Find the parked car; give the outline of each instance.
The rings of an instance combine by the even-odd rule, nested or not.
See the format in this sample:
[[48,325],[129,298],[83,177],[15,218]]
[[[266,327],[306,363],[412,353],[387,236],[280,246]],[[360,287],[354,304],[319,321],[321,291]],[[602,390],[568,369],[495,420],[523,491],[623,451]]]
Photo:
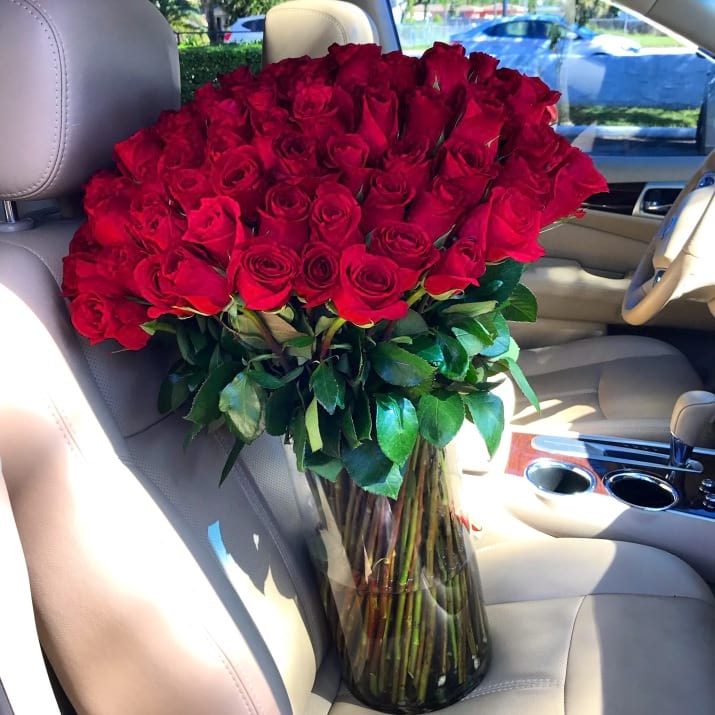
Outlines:
[[224,35],[224,43],[232,42],[236,43],[243,42],[247,42],[262,41],[265,23],[265,15],[256,15],[237,19],[225,32]]
[[463,44],[468,51],[480,50],[495,53],[503,51],[504,43],[519,43],[533,46],[534,51],[549,50],[553,39],[558,35],[561,39],[557,42],[562,43],[566,41],[570,43],[566,49],[569,54],[585,56],[602,55],[626,55],[640,52],[640,44],[625,37],[598,33],[585,27],[570,26],[563,18],[555,15],[533,14],[497,19],[482,23],[466,31],[450,36],[450,42]]

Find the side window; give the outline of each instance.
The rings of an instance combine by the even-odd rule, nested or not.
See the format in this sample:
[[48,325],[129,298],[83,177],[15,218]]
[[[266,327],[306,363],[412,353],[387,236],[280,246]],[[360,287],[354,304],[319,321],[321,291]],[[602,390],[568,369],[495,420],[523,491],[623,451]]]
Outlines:
[[[650,156],[682,156],[704,154],[715,147],[715,62],[712,57],[667,35],[648,23],[601,0],[577,3],[573,0],[564,0],[559,3],[548,3],[550,16],[519,19],[517,13],[527,11],[527,2],[485,3],[460,6],[450,13],[447,5],[430,4],[428,16],[416,12],[411,18],[408,11],[398,28],[404,51],[418,55],[435,41],[462,42],[467,52],[484,51],[503,59],[503,63],[530,75],[537,75],[563,95],[558,107],[558,132],[585,151],[603,155]],[[526,53],[523,44],[513,41],[525,37],[537,39]],[[509,22],[500,22],[504,5],[512,18]]]

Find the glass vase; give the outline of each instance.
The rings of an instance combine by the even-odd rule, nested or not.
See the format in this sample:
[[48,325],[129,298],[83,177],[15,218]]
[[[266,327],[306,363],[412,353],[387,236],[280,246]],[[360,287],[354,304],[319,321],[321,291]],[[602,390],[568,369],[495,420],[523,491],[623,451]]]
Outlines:
[[309,517],[311,524],[311,551],[318,571],[323,602],[341,661],[344,680],[355,696],[374,709],[394,713],[420,713],[440,709],[462,698],[481,681],[489,664],[490,646],[479,577],[471,539],[455,500],[457,471],[447,449],[439,449],[419,438],[405,467],[404,480],[396,500],[361,490],[343,470],[333,483],[308,471],[306,476],[312,495]]

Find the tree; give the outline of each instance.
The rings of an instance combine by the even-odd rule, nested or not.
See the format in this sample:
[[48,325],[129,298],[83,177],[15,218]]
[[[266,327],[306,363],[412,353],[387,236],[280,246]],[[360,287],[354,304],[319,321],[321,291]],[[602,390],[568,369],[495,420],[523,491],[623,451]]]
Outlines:
[[574,7],[574,18],[575,24],[579,27],[587,24],[590,20],[605,17],[612,17],[617,16],[618,8],[612,6],[601,0],[575,0]]
[[226,12],[228,16],[227,21],[230,24],[240,17],[265,14],[271,8],[283,0],[225,0],[219,3]]
[[152,0],[155,5],[170,24],[174,25],[183,21],[197,12],[196,6],[188,0]]

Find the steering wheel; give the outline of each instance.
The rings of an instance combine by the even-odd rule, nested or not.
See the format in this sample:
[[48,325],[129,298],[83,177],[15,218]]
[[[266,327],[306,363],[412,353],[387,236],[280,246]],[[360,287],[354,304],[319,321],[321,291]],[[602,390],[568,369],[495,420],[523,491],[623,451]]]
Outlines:
[[632,278],[622,304],[622,316],[627,323],[634,325],[644,324],[658,314],[669,302],[685,295],[694,300],[708,303],[711,313],[715,314],[715,152],[712,152],[677,198],[651,241]]

